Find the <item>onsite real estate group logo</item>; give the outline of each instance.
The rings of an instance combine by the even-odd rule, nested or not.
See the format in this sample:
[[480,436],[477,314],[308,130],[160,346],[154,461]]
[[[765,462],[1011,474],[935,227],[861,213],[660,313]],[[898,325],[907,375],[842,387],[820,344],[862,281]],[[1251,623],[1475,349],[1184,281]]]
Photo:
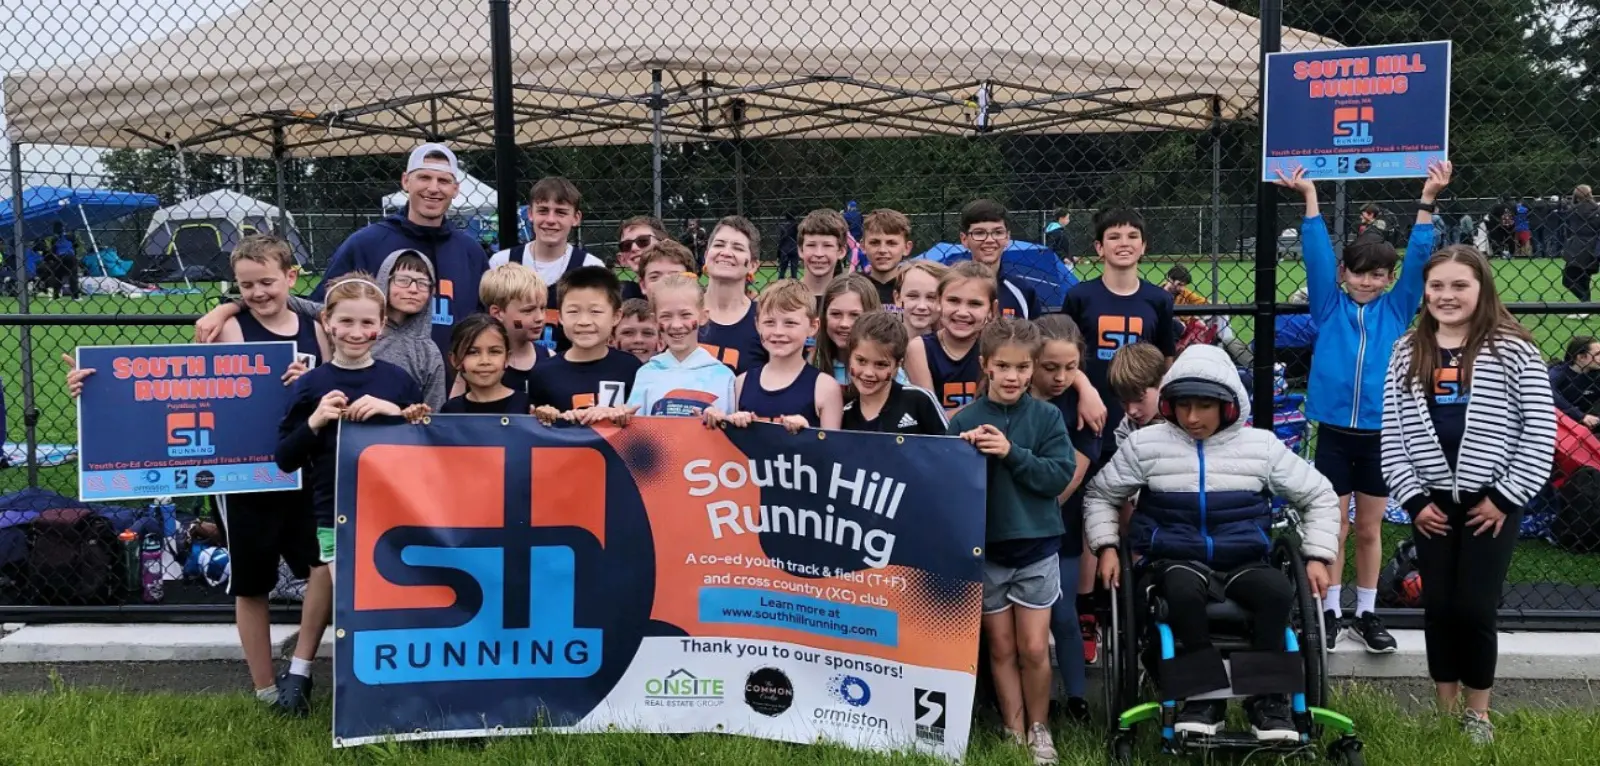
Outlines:
[[721,679],[701,678],[684,669],[675,669],[663,677],[646,679],[644,689],[644,702],[647,707],[712,707],[724,704],[725,682]]

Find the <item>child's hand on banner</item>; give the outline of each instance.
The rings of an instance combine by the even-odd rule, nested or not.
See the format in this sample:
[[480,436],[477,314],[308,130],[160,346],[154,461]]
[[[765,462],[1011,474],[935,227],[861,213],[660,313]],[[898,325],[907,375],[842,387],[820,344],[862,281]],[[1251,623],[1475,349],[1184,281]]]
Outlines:
[[362,422],[376,416],[399,416],[403,413],[398,406],[393,403],[366,394],[350,405],[345,412],[345,417],[351,421]]
[[324,396],[320,401],[317,408],[308,419],[308,426],[315,433],[328,424],[339,420],[344,416],[345,408],[348,403],[347,397],[341,391],[333,390]]
[[561,419],[565,419],[565,414],[553,407],[548,405],[543,405],[531,408],[531,413],[542,424],[546,426],[553,426],[556,420]]
[[405,408],[401,412],[401,416],[412,424],[419,424],[432,412],[431,407],[425,403],[417,403]]
[[68,354],[64,354],[60,357],[67,364],[68,369],[65,380],[70,396],[76,398],[80,396],[82,391],[84,380],[96,371],[92,368],[78,369],[74,357]]
[[1280,169],[1275,171],[1277,178],[1274,184],[1289,190],[1300,193],[1303,197],[1312,196],[1316,193],[1314,183],[1310,180],[1305,178],[1305,167],[1296,164],[1287,175]]
[[309,369],[304,361],[297,359],[287,369],[282,378],[284,385],[287,386],[291,385],[301,376],[306,373]]
[[810,422],[803,416],[797,415],[788,415],[781,418],[780,423],[790,434],[796,434],[808,427]]

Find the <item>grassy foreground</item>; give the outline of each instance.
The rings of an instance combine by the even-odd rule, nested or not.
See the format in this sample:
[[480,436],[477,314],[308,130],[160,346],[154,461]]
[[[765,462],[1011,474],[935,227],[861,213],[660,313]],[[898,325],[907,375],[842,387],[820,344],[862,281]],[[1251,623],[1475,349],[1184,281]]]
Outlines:
[[[937,764],[938,760],[900,755],[871,755],[838,748],[780,744],[729,736],[544,735],[480,742],[396,744],[332,751],[326,703],[310,721],[281,721],[245,695],[151,695],[65,689],[43,694],[0,696],[0,765],[93,766],[147,764],[165,766],[359,764],[450,766],[489,766],[518,764],[696,766],[748,766],[759,763],[810,766],[875,766],[881,764]],[[1358,690],[1342,694],[1338,707],[1356,720],[1366,743],[1366,761],[1372,764],[1593,764],[1600,749],[1600,718],[1591,710],[1556,712],[1517,712],[1497,718],[1499,742],[1490,749],[1469,746],[1452,722],[1435,715],[1403,715],[1392,698],[1378,692]],[[1056,735],[1063,765],[1105,764],[1104,743],[1099,731],[1062,727]],[[1025,753],[1003,745],[990,733],[978,734],[965,762],[970,766],[1022,766],[1029,763]],[[1142,742],[1141,763],[1180,762],[1155,756],[1151,739]],[[1280,759],[1254,755],[1229,762],[1259,764],[1278,763]]]

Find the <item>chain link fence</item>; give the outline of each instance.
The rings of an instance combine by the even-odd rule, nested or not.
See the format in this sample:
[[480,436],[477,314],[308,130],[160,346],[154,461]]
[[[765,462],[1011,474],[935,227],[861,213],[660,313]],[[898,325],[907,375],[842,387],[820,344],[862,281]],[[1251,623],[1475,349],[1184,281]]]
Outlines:
[[[1091,219],[1103,206],[1136,206],[1148,217],[1145,278],[1165,284],[1177,266],[1207,303],[1183,312],[1224,316],[1238,342],[1241,364],[1262,372],[1281,362],[1291,394],[1307,376],[1303,318],[1298,201],[1279,194],[1271,222],[1258,218],[1260,6],[1191,0],[1039,5],[1013,0],[856,3],[786,0],[714,8],[685,0],[597,0],[587,3],[244,0],[19,1],[0,9],[6,136],[0,366],[5,428],[0,487],[0,609],[134,604],[139,594],[44,582],[28,568],[42,535],[72,520],[39,521],[41,512],[76,506],[76,412],[62,385],[62,357],[78,346],[186,341],[192,321],[228,291],[227,253],[242,234],[266,230],[293,238],[304,264],[303,293],[349,234],[396,211],[406,151],[426,139],[451,144],[469,176],[449,215],[491,251],[512,245],[534,179],[564,175],[583,193],[571,240],[611,262],[625,218],[651,214],[689,243],[724,215],[746,215],[763,231],[759,282],[772,278],[789,223],[818,208],[858,214],[889,207],[911,218],[913,255],[959,240],[961,207],[980,197],[1006,205],[1012,241],[1055,262],[1064,256],[1077,280],[1099,275]],[[1584,251],[1576,187],[1600,181],[1600,7],[1592,0],[1348,3],[1317,0],[1268,8],[1281,16],[1283,50],[1453,39],[1451,140],[1456,179],[1440,202],[1440,241],[1474,243],[1493,254],[1496,280],[1554,365],[1576,363],[1575,381],[1600,381],[1591,362],[1566,358],[1573,337],[1600,334],[1587,286],[1600,260]],[[1524,530],[1504,607],[1509,616],[1538,620],[1600,613],[1600,555],[1537,524]],[[184,576],[189,521],[208,518],[202,503],[105,511],[114,533],[158,527],[171,548],[166,606],[229,609],[202,572]],[[1322,184],[1323,208],[1336,242],[1353,239],[1369,207],[1404,244],[1421,180]],[[1599,498],[1586,478],[1551,491],[1543,520],[1592,517]],[[1274,269],[1279,306],[1257,311],[1258,274]],[[77,576],[121,575],[122,549],[108,542],[105,559]],[[1579,415],[1600,411],[1600,382],[1571,391]],[[1257,230],[1279,231],[1276,263],[1257,263]],[[492,57],[492,19],[508,32],[509,67]],[[1250,348],[1261,326],[1275,326],[1276,352],[1257,357]],[[1404,524],[1385,524],[1385,557],[1407,533]],[[1311,429],[1297,435],[1307,457],[1316,449]]]

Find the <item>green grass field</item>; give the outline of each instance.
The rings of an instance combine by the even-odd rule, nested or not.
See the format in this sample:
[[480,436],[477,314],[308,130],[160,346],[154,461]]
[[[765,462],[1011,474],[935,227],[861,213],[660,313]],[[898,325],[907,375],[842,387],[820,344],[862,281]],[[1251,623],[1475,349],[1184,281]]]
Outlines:
[[[931,758],[899,754],[868,754],[835,747],[789,745],[729,736],[568,735],[544,734],[482,742],[390,744],[332,751],[327,705],[307,721],[283,721],[243,695],[146,694],[61,690],[49,693],[0,697],[0,740],[6,743],[0,762],[12,766],[255,766],[308,766],[312,764],[408,766],[482,766],[544,764],[567,766],[740,766],[763,763],[797,766],[878,766],[945,763]],[[1336,707],[1356,720],[1368,763],[1417,765],[1516,764],[1589,764],[1600,747],[1600,721],[1591,710],[1516,712],[1497,717],[1497,744],[1482,750],[1467,743],[1452,721],[1442,716],[1404,714],[1390,697],[1367,689],[1340,694]],[[1064,726],[1056,732],[1062,766],[1087,766],[1107,763],[1101,730]],[[976,732],[965,762],[969,766],[1022,766],[1031,762],[1024,752],[1005,746],[992,732]],[[1140,744],[1138,763],[1185,763],[1179,759],[1156,757],[1153,730]],[[1286,764],[1297,761],[1255,754],[1223,763]]]

